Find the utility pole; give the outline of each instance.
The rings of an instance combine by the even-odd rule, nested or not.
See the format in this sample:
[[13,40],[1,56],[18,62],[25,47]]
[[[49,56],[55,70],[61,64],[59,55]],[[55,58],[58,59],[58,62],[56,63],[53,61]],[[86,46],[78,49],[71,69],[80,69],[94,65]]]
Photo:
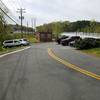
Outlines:
[[23,22],[24,18],[23,13],[25,13],[25,9],[21,9],[23,8],[17,10],[19,11],[16,12],[20,13],[19,19],[21,20],[21,33],[23,33]]
[[27,20],[27,22],[27,35],[29,32],[28,27],[29,25]]
[[34,29],[36,33],[36,18],[34,18]]
[[33,19],[31,19],[32,27],[32,32],[34,32],[33,29],[34,31],[33,24]]

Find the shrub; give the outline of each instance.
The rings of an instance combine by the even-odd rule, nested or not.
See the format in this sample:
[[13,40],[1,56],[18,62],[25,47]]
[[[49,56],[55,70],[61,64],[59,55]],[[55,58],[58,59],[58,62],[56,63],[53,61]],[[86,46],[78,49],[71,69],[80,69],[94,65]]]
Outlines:
[[75,44],[75,47],[78,49],[87,49],[100,47],[100,41],[95,40],[97,39],[89,38],[85,38],[85,39],[77,41]]
[[0,39],[1,45],[3,41],[13,39],[13,36],[9,34],[0,34]]
[[2,43],[0,41],[0,51],[3,51]]

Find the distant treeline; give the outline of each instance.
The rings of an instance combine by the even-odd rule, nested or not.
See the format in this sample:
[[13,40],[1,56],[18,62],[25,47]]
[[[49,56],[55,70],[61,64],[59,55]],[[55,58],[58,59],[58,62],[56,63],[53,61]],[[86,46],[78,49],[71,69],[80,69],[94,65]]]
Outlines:
[[42,25],[37,27],[37,31],[41,31],[50,32],[54,33],[58,35],[63,32],[77,32],[92,33],[100,33],[100,22],[93,21],[83,20],[81,21],[71,22],[67,21],[61,22],[62,21],[56,22],[54,22],[47,24]]
[[[12,30],[13,32],[17,31],[21,31],[21,26],[19,25],[10,25],[11,28],[12,26]],[[34,31],[32,27],[28,27],[24,26],[22,28],[23,32],[33,32]]]

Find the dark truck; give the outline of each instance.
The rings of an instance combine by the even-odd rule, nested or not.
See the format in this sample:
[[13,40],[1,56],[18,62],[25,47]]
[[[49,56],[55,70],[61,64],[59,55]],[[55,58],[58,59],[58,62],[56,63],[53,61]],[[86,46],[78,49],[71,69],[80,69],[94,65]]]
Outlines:
[[62,40],[68,38],[70,36],[66,36],[64,35],[62,36],[57,39],[56,40],[57,43],[60,44]]
[[64,46],[68,46],[70,42],[75,41],[81,39],[80,36],[70,36],[69,38],[63,39],[61,40],[61,44]]

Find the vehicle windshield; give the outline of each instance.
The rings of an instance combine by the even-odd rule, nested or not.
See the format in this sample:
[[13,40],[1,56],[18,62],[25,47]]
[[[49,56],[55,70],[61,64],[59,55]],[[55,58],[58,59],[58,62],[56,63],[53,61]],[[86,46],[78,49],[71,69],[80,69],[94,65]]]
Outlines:
[[0,0],[0,100],[100,100],[100,0]]
[[7,41],[4,41],[4,43],[13,43],[13,41],[11,40]]

